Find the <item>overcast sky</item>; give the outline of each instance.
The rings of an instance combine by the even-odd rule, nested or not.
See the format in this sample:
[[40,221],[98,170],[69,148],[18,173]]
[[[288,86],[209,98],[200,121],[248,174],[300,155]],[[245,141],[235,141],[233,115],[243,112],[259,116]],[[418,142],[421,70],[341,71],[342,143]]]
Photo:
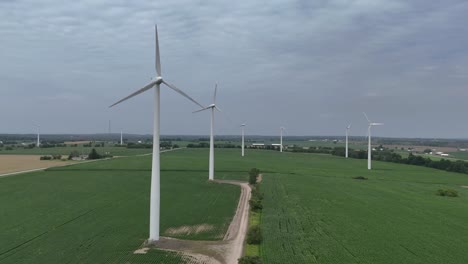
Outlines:
[[[342,135],[348,123],[353,123],[351,135],[365,135],[366,125],[362,112],[366,111],[372,121],[385,123],[384,127],[375,128],[374,135],[394,137],[468,137],[468,2],[464,0],[430,1],[425,0],[403,1],[379,0],[217,1],[129,1],[107,0],[67,1],[52,0],[34,1],[0,0],[0,133],[32,133],[34,123],[40,123],[43,133],[107,133],[108,120],[112,120],[112,132],[122,129],[128,133],[152,133],[153,92],[149,91],[113,108],[107,106],[147,84],[154,75],[154,23],[158,24],[163,77],[205,105],[210,104],[215,82],[219,82],[217,105],[223,112],[216,116],[216,133],[221,134],[238,134],[241,122],[247,123],[246,134],[267,135],[279,134],[279,126],[286,126],[286,135]],[[198,106],[163,86],[161,97],[161,134],[209,134],[209,112],[192,113]]]

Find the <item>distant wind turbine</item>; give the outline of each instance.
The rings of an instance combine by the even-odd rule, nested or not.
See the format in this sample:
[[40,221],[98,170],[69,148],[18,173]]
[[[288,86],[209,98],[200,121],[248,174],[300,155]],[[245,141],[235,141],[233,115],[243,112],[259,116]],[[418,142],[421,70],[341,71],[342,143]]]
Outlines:
[[36,124],[35,126],[37,127],[37,138],[36,147],[40,147],[40,125]]
[[241,124],[242,136],[241,151],[242,149],[241,154],[243,158],[244,156],[244,144],[245,146],[244,141],[244,131],[246,124]]
[[345,153],[345,157],[348,158],[348,139],[349,131],[351,128],[351,124],[347,126],[346,131],[346,142]]
[[150,226],[148,242],[159,240],[160,216],[160,85],[163,84],[180,94],[199,106],[203,108],[203,106],[178,88],[164,80],[161,75],[161,70],[159,46],[158,38],[157,25],[155,25],[155,66],[157,74],[150,82],[142,88],[122,99],[110,106],[110,108],[122,102],[150,89],[155,88],[154,100],[153,145],[152,165],[151,184],[150,211]]
[[368,170],[371,170],[371,157],[372,153],[371,140],[371,127],[376,126],[381,126],[385,124],[381,123],[374,123],[370,121],[365,112],[363,112],[364,115],[368,122]]
[[217,86],[216,82],[215,87],[213,99],[213,103],[210,105],[199,110],[192,112],[195,113],[200,112],[206,110],[211,109],[211,118],[210,137],[210,141],[209,162],[209,180],[214,180],[214,112],[215,110],[220,111],[220,110],[216,105]]
[[283,152],[283,132],[285,128],[284,127],[280,127],[280,152]]

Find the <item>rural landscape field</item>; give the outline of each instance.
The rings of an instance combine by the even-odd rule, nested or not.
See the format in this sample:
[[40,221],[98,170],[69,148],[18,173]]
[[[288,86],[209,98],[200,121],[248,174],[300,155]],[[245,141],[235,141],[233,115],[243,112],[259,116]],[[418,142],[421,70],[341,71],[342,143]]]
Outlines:
[[[260,187],[265,197],[260,221],[264,238],[257,254],[267,263],[461,263],[465,259],[464,250],[468,245],[463,238],[468,232],[463,225],[467,220],[468,178],[464,175],[406,165],[376,162],[374,171],[369,172],[363,167],[364,161],[318,154],[288,153],[260,150],[249,151],[247,159],[241,159],[237,150],[221,149],[217,153],[216,174],[219,179],[247,180],[248,170],[253,167],[260,168],[263,177]],[[145,254],[133,254],[145,242],[148,222],[148,186],[151,158],[136,156],[54,168],[45,171],[0,178],[2,216],[0,222],[2,237],[0,248],[0,263],[36,262],[45,263],[191,263],[191,259],[181,254],[151,249]],[[217,240],[222,238],[235,211],[239,195],[239,187],[208,182],[205,177],[206,163],[204,158],[208,153],[206,149],[183,149],[162,154],[162,210],[161,229],[164,236],[194,240]],[[460,197],[454,198],[435,196],[436,190],[450,187],[460,192]],[[208,227],[196,233],[196,227],[202,225]],[[367,180],[352,179],[356,176],[365,176]]]

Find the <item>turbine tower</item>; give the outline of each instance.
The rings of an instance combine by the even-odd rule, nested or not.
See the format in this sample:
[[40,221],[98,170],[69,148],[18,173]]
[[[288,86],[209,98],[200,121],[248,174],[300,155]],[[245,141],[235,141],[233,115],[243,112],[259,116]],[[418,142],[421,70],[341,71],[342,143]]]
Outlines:
[[285,128],[284,127],[280,127],[280,152],[283,152],[283,132]]
[[120,145],[123,145],[123,132],[121,129],[121,131],[120,135],[121,133],[120,138]]
[[220,110],[216,105],[217,86],[216,82],[215,87],[213,99],[213,103],[210,105],[199,110],[192,112],[195,113],[200,112],[206,110],[211,109],[211,118],[210,137],[210,142],[209,163],[209,179],[210,181],[214,180],[214,112],[215,110],[220,111]]
[[363,112],[364,115],[368,122],[368,170],[371,170],[371,157],[372,153],[371,140],[371,127],[376,126],[380,126],[385,124],[381,123],[374,123],[370,121],[365,112]]
[[351,124],[347,126],[346,131],[346,142],[345,153],[345,157],[348,158],[348,139],[349,131],[351,127]]
[[159,240],[160,216],[160,85],[163,84],[180,94],[199,106],[203,108],[203,106],[178,88],[164,80],[161,75],[161,69],[159,47],[157,25],[155,25],[155,60],[156,76],[147,85],[113,104],[109,107],[112,107],[122,102],[148,90],[154,88],[154,100],[153,143],[152,165],[151,184],[150,211],[150,216],[149,237],[148,242],[157,241]]
[[244,131],[246,124],[241,124],[242,137],[241,154],[243,158],[244,156],[244,144],[245,146],[244,141]]
[[35,126],[37,127],[37,138],[36,147],[40,147],[40,127],[37,123]]

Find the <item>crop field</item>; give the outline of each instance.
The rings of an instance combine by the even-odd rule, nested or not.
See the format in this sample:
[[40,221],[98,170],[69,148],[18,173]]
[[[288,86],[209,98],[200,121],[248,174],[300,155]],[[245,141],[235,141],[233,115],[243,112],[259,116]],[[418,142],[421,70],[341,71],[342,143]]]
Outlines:
[[15,172],[31,170],[35,169],[51,167],[56,166],[62,166],[74,163],[69,161],[53,160],[40,160],[40,155],[0,155],[0,174],[5,174]]
[[[148,232],[149,202],[150,156],[114,159],[51,169],[43,172],[29,173],[0,179],[0,263],[174,263],[191,262],[184,257],[175,253],[152,250],[143,255],[137,255],[132,252],[139,248],[147,237]],[[162,154],[161,195],[161,230],[163,235],[186,239],[209,240],[222,238],[235,212],[240,192],[237,186],[212,183],[207,182],[207,158],[209,153],[202,150],[196,151],[180,150]],[[247,172],[236,171],[237,178]],[[228,176],[230,171],[223,171],[224,176]],[[196,228],[203,225],[202,230]],[[191,164],[197,164],[193,169]]]
[[[468,190],[460,186],[468,186],[468,176],[420,167],[373,161],[375,170],[369,172],[366,168],[366,160],[357,160],[319,154],[289,153],[261,150],[246,150],[246,156],[241,158],[239,149],[216,149],[215,178],[247,180],[247,171],[253,167],[259,168],[263,175],[261,188],[265,195],[261,224],[264,239],[260,248],[251,247],[247,251],[258,251],[266,263],[464,263],[467,257],[468,239]],[[176,253],[151,250],[146,254],[132,254],[147,238],[148,227],[150,156],[122,158],[50,169],[44,172],[30,173],[0,179],[0,263],[192,263],[190,259]],[[185,149],[162,154],[162,195],[161,230],[163,235],[184,239],[209,240],[222,238],[235,211],[240,191],[237,186],[207,183],[208,149]],[[452,198],[435,196],[437,189],[450,189],[459,191],[459,197]],[[369,180],[354,180],[353,176],[365,176]],[[196,232],[201,225],[204,230]]]
[[463,160],[468,160],[468,152],[463,152],[460,151],[456,152],[452,152],[448,153],[450,154],[452,158],[455,158]]
[[104,154],[107,152],[114,156],[128,156],[144,154],[151,153],[153,149],[129,149],[125,147],[104,146],[104,147],[83,147],[83,145],[78,145],[77,147],[69,146],[63,147],[41,148],[28,148],[18,147],[11,150],[7,150],[4,148],[0,151],[0,155],[59,155],[69,155],[73,151],[77,151],[81,154],[86,155],[90,153],[93,148],[97,150],[99,154]]
[[[264,240],[260,251],[265,263],[454,263],[464,263],[467,257],[468,237],[468,189],[460,187],[468,184],[468,176],[420,167],[380,162],[373,162],[375,169],[370,172],[365,169],[365,160],[356,160],[320,155],[295,154],[291,153],[277,159],[271,172],[264,173],[262,189],[265,194],[262,221]],[[456,189],[460,196],[455,198],[435,196],[437,189]],[[352,176],[364,176],[369,180],[354,180]]]

